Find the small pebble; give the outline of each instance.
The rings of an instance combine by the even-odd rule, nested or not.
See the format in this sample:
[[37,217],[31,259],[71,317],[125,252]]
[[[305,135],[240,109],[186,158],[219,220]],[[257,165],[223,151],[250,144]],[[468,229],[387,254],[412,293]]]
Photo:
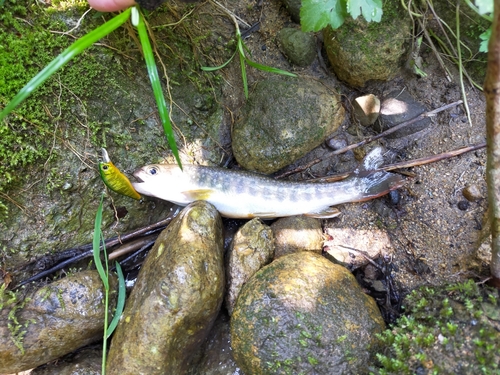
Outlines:
[[326,141],[326,145],[333,150],[335,150],[335,151],[343,148],[347,146],[347,140],[344,138],[332,138]]
[[463,196],[470,202],[475,202],[483,198],[483,196],[479,187],[475,184],[471,184],[471,185],[466,186],[462,191]]
[[467,200],[463,200],[459,202],[458,202],[457,206],[460,210],[465,211],[469,208],[470,204]]

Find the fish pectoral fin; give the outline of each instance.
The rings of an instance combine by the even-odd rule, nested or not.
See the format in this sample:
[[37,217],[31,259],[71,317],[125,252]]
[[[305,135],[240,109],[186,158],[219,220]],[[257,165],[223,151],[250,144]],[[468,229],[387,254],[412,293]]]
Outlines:
[[197,189],[193,190],[183,191],[182,194],[186,196],[189,200],[194,200],[192,201],[199,200],[206,200],[210,198],[210,197],[215,191],[211,189]]
[[332,207],[328,207],[317,212],[313,212],[305,213],[304,216],[321,219],[324,219],[333,218],[340,215],[342,213],[336,208]]

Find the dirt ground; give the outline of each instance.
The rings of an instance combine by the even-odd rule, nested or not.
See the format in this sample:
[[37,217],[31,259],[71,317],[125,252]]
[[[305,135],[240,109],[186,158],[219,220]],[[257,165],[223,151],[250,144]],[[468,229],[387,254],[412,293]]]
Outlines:
[[[344,205],[342,217],[325,221],[325,227],[341,227],[363,230],[385,229],[389,234],[392,250],[393,277],[404,292],[424,283],[439,284],[467,277],[479,277],[488,267],[475,257],[484,224],[483,219],[486,208],[486,186],[485,181],[486,153],[484,148],[454,158],[409,169],[415,177],[409,177],[406,186],[400,190],[400,203],[394,204],[387,198],[361,204]],[[292,71],[301,75],[311,76],[332,87],[340,87],[345,108],[348,112],[347,119],[336,136],[353,126],[360,135],[357,141],[374,133],[367,129],[362,129],[353,122],[350,102],[355,98],[364,94],[372,93],[382,98],[389,92],[395,90],[406,90],[429,111],[461,99],[458,69],[450,63],[446,64],[454,76],[451,82],[447,79],[434,54],[424,41],[420,54],[423,60],[427,77],[421,78],[404,68],[399,77],[389,82],[373,82],[356,91],[338,81],[329,69],[325,52],[318,46],[318,57],[309,68],[295,68],[288,63],[280,52],[276,43],[276,34],[283,27],[299,27],[291,21],[283,6],[276,2],[260,2],[256,5],[249,2],[229,3],[228,8],[250,24],[260,23],[260,29],[244,40],[252,52],[252,58],[261,63]],[[395,140],[382,140],[378,143],[385,146],[397,156],[394,162],[425,157],[485,141],[485,104],[483,93],[465,82],[465,90],[473,124],[468,122],[463,104],[439,113],[428,128],[412,136]],[[238,63],[221,72],[228,83],[224,98],[227,105],[236,111],[242,100],[241,78]],[[483,197],[476,202],[463,203],[462,189],[471,184],[476,184]],[[298,178],[309,178],[332,169],[332,165],[341,170],[336,159],[331,159],[330,164],[324,163],[313,171],[307,171]],[[330,151],[324,147],[301,159],[297,165]],[[250,89],[263,73],[248,68]],[[484,78],[479,77],[481,86]]]

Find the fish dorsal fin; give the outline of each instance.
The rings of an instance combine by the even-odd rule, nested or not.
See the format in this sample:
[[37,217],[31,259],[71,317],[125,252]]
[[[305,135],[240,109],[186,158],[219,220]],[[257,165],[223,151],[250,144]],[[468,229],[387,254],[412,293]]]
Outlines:
[[212,189],[193,189],[195,190],[191,190],[183,191],[182,194],[187,198],[194,201],[199,200],[208,200],[210,197],[215,191]]
[[342,213],[337,208],[331,207],[327,207],[327,208],[314,212],[305,213],[304,216],[321,219],[324,219],[333,218],[340,215]]

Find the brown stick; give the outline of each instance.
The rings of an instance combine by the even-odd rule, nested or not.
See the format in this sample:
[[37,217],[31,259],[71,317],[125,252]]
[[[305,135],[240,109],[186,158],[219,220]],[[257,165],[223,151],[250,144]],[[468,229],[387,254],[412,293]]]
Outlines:
[[492,235],[492,257],[490,265],[490,271],[495,285],[500,288],[500,1],[494,1],[494,13],[491,38],[490,36],[486,78],[484,86],[484,91],[486,99],[487,146],[487,179],[489,211]]
[[404,127],[419,121],[427,117],[433,117],[438,113],[463,103],[463,100],[457,101],[438,108],[434,110],[423,113],[412,119],[397,125],[377,135],[369,137],[360,142],[353,144],[347,146],[338,150],[336,150],[324,157],[318,158],[303,166],[297,168],[291,171],[285,172],[275,177],[277,179],[283,178],[303,171],[310,167],[336,155],[344,153],[355,148],[359,147],[383,137],[396,131]]
[[[379,171],[389,171],[398,169],[403,168],[408,168],[428,164],[447,159],[460,155],[464,153],[474,151],[486,147],[486,142],[484,142],[479,144],[468,146],[454,150],[430,156],[412,160],[387,165],[380,168],[374,170],[374,172]],[[350,171],[330,176],[306,180],[312,182],[333,182],[338,181],[344,179],[353,173],[355,171]]]

